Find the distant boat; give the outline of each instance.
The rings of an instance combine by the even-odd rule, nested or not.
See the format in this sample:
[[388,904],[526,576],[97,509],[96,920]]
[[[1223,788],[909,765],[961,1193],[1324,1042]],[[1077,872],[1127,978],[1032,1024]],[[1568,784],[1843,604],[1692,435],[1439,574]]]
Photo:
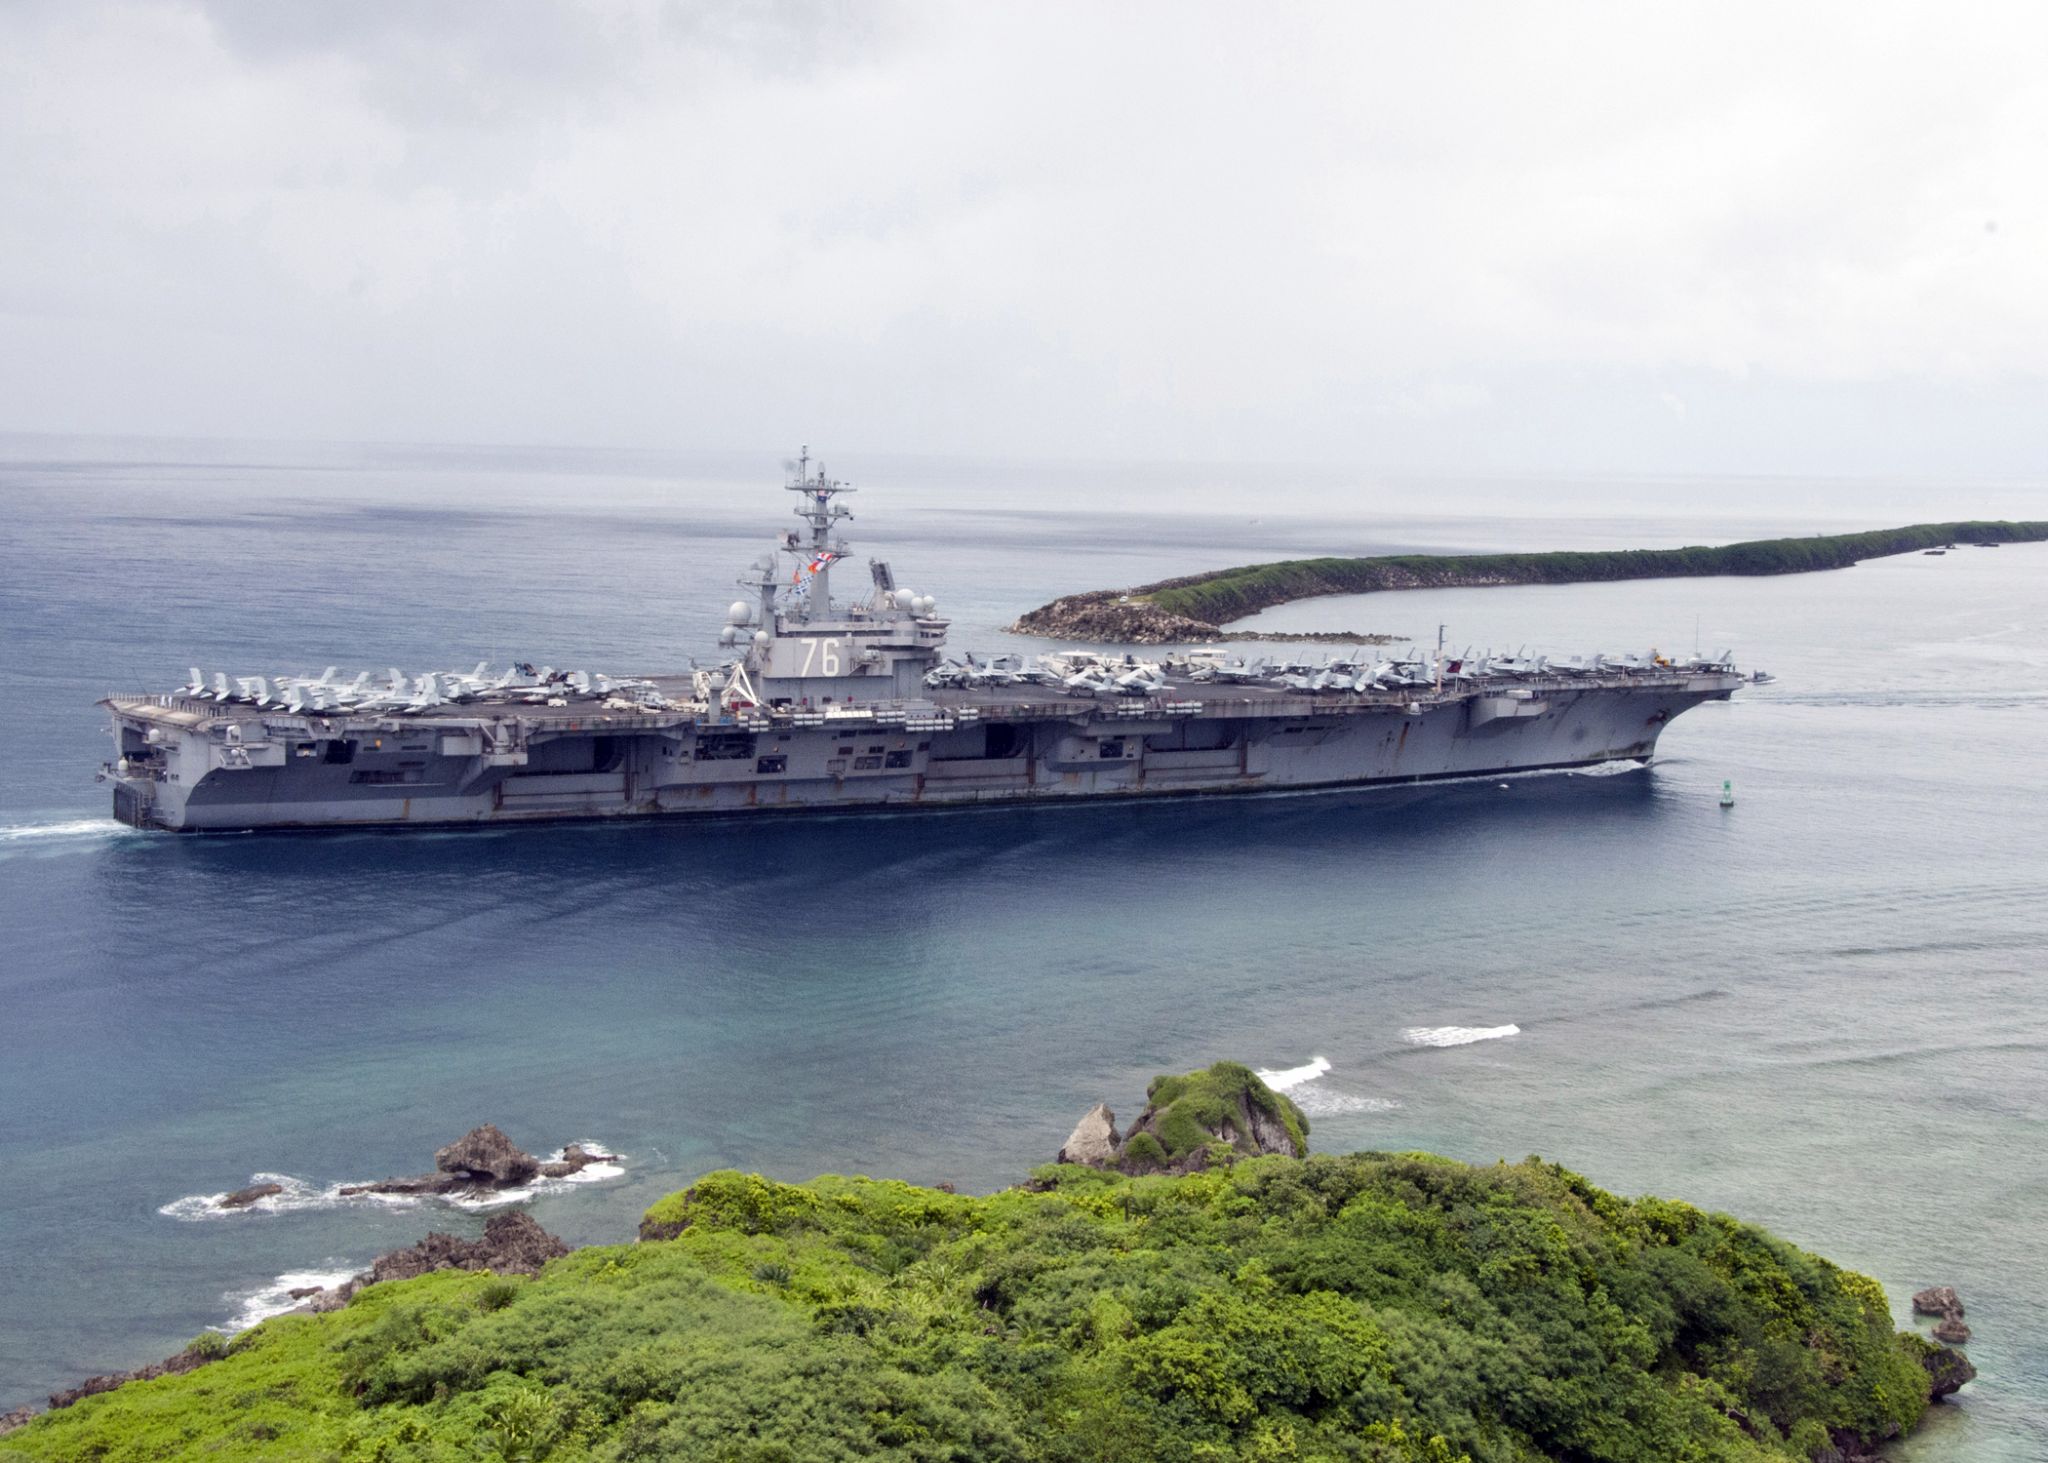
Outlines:
[[1944,548],[1932,548],[1922,552],[1927,556],[1943,556],[1948,551]]
[[1983,548],[1996,548],[2001,545],[1995,541],[1977,541],[1972,546]]

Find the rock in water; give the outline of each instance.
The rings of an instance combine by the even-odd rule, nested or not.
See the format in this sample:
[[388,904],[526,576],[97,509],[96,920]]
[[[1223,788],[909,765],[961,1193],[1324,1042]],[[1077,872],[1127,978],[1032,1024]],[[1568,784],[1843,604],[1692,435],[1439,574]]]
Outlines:
[[616,1162],[619,1155],[589,1151],[580,1144],[571,1144],[564,1148],[562,1159],[541,1163],[539,1171],[542,1176],[552,1178],[562,1178],[570,1176],[593,1164]]
[[1058,1153],[1056,1161],[1062,1163],[1083,1164],[1101,1167],[1115,1162],[1121,1140],[1116,1128],[1113,1113],[1104,1103],[1097,1103],[1078,1123]]
[[1928,1346],[1919,1358],[1929,1377],[1929,1395],[1932,1402],[1940,1402],[1977,1376],[1975,1368],[1965,1355],[1946,1346]]
[[457,1141],[437,1151],[435,1161],[437,1170],[475,1182],[507,1187],[527,1181],[539,1174],[541,1165],[538,1160],[518,1149],[504,1133],[493,1125],[485,1124],[473,1130]]
[[219,1201],[219,1207],[228,1209],[245,1207],[263,1198],[272,1196],[283,1192],[283,1186],[275,1182],[268,1182],[247,1187],[228,1194]]
[[1952,1317],[1961,1318],[1964,1314],[1964,1308],[1956,1290],[1948,1285],[1925,1289],[1915,1294],[1911,1300],[1915,1315]]
[[1958,1315],[1948,1315],[1932,1327],[1932,1335],[1938,1341],[1951,1345],[1969,1342],[1972,1333],[1967,1324]]

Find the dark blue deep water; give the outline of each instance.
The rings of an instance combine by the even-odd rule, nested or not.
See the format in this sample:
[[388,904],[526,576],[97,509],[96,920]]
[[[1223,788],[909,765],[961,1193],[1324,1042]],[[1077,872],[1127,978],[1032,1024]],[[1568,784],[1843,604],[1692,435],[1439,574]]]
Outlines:
[[[629,673],[705,656],[735,575],[787,516],[775,459],[19,441],[0,444],[0,1408],[101,1370],[146,1362],[261,1306],[283,1277],[346,1270],[433,1227],[478,1227],[474,1212],[335,1203],[333,1184],[425,1168],[435,1147],[487,1119],[537,1151],[594,1138],[627,1155],[623,1176],[533,1195],[535,1216],[574,1243],[627,1237],[642,1206],[708,1168],[739,1164],[789,1178],[848,1169],[990,1190],[1047,1158],[1090,1102],[1134,1105],[1148,1075],[1232,1056],[1270,1070],[1329,1063],[1297,1088],[1321,1148],[1427,1148],[1479,1162],[1540,1152],[1624,1193],[1659,1192],[1739,1214],[1882,1280],[1898,1308],[1922,1284],[1962,1288],[1981,1376],[1902,1458],[2048,1458],[2048,776],[2048,545],[1905,557],[1818,576],[1382,596],[1284,607],[1266,621],[1569,652],[1730,647],[1780,680],[1676,721],[1648,770],[1366,794],[909,816],[427,834],[170,838],[119,829],[90,773],[107,752],[98,695],[174,684],[187,668],[448,667],[513,657]],[[857,542],[955,617],[955,648],[1001,649],[1000,624],[1053,593],[1308,551],[1689,542],[1979,512],[2048,517],[2040,494],[1844,484],[1377,485],[1319,472],[1017,467],[876,459],[854,464]],[[239,1187],[260,1172],[289,1176],[292,1201],[267,1212],[194,1219],[176,1201]]]

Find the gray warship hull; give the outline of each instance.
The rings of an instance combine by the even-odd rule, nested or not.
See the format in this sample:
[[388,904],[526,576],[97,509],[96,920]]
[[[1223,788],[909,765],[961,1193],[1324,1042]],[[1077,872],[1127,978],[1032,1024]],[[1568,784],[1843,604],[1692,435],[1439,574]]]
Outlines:
[[1295,695],[1267,688],[1178,684],[1141,701],[959,690],[907,705],[646,715],[569,706],[480,715],[454,707],[413,715],[330,717],[282,715],[178,694],[108,698],[123,757],[111,772],[115,816],[136,826],[184,831],[481,825],[574,819],[890,808],[1283,791],[1405,783],[1649,760],[1670,719],[1702,701],[1725,699],[1743,682],[1734,672],[1669,672],[1539,680],[1386,697]]
[[118,752],[100,774],[113,783],[115,816],[135,826],[183,831],[487,825],[572,819],[721,815],[1283,791],[1409,782],[1647,760],[1673,716],[1742,685],[1729,659],[1680,665],[1658,656],[1579,662],[1409,655],[1397,660],[1268,668],[1197,651],[1156,664],[1073,651],[996,664],[940,659],[949,627],[933,597],[899,586],[888,563],[869,560],[872,589],[858,601],[833,598],[834,567],[847,561],[845,484],[828,478],[806,451],[789,483],[804,530],[786,532],[745,573],[717,642],[732,658],[713,669],[627,680],[518,664],[493,679],[487,667],[371,682],[370,673],[205,678],[197,666],[180,692],[107,698]]

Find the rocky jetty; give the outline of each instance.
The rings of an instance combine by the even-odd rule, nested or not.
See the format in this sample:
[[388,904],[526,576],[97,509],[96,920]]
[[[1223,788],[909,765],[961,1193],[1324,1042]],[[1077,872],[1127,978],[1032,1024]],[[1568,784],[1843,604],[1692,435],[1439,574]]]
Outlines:
[[1058,1154],[1057,1160],[1134,1174],[1161,1173],[1184,1174],[1243,1157],[1277,1154],[1303,1158],[1307,1153],[1308,1120],[1292,1102],[1239,1063],[1219,1062],[1207,1069],[1179,1076],[1161,1075],[1148,1086],[1147,1106],[1126,1133],[1118,1134],[1113,1112],[1101,1102],[1084,1115]]
[[617,1155],[592,1152],[575,1143],[568,1146],[560,1160],[542,1161],[518,1148],[497,1126],[485,1123],[435,1152],[435,1172],[412,1177],[397,1177],[371,1183],[343,1186],[341,1195],[376,1194],[442,1196],[462,1196],[517,1188],[537,1178],[560,1178],[569,1176],[596,1162],[616,1162]]

